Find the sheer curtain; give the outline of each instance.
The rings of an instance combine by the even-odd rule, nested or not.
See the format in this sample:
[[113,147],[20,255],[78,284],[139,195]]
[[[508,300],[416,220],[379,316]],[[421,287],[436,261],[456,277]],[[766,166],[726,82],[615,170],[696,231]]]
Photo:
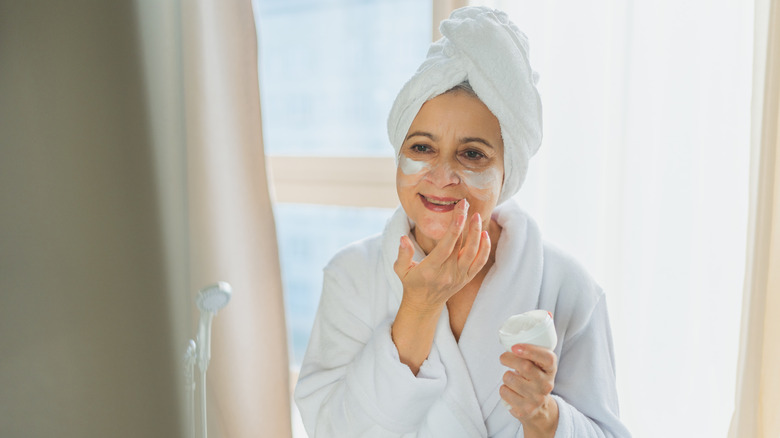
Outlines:
[[539,154],[532,160],[528,180],[517,199],[537,219],[546,238],[576,256],[607,291],[615,344],[622,417],[636,437],[726,436],[733,407],[747,222],[753,11],[752,2],[733,0],[717,2],[660,0],[651,2],[610,0],[592,1],[554,0],[473,2],[503,9],[529,35],[532,65],[540,72],[546,134]]
[[[136,14],[138,5],[132,0],[119,0],[108,2],[0,2],[0,251],[0,437],[177,437],[182,431],[177,395],[182,347],[173,337],[183,306],[170,310],[171,302],[182,303],[183,249],[179,235],[183,222],[174,205],[159,201],[181,195],[181,186],[166,180],[180,175],[181,161],[166,159],[182,151],[179,124],[152,124],[149,119],[167,111],[162,99],[148,99],[144,66],[155,72],[164,66],[155,52],[144,58]],[[154,23],[144,29],[158,36],[166,34]]]
[[196,333],[190,313],[195,307],[189,292],[218,280],[228,280],[234,287],[233,301],[215,319],[209,387],[212,398],[212,437],[290,437],[287,354],[278,257],[264,164],[257,82],[256,36],[250,3],[237,0],[150,1],[118,0],[83,2],[0,2],[0,205],[0,407],[0,437],[179,437],[185,432],[183,384],[185,341]]
[[780,211],[780,155],[777,150],[780,145],[780,1],[756,1],[756,29],[752,143],[750,220],[741,342],[735,412],[729,436],[734,438],[743,437],[767,438],[780,436],[780,344],[776,339],[780,331]]
[[182,3],[186,124],[187,134],[190,243],[190,281],[194,289],[223,279],[233,286],[233,300],[214,318],[212,354],[208,385],[210,397],[210,436],[249,437],[259,436],[289,437],[291,433],[287,348],[282,289],[275,231],[264,162],[257,69],[257,43],[251,3],[247,1],[199,0]]

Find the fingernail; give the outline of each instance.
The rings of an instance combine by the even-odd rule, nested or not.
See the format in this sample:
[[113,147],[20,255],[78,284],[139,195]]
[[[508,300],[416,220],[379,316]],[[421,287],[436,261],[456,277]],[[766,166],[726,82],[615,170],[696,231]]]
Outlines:
[[519,355],[523,353],[523,348],[518,345],[514,345],[512,348],[512,352]]

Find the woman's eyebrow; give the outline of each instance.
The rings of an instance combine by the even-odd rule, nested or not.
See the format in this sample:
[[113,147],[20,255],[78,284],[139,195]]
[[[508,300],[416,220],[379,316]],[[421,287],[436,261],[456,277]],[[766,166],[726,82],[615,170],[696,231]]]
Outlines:
[[417,131],[410,134],[406,137],[406,141],[415,136],[422,136],[428,138],[433,141],[437,141],[437,137],[430,133],[421,131]]
[[492,149],[496,148],[486,140],[482,138],[478,137],[464,137],[459,140],[461,144],[463,144],[475,142],[483,144],[488,147]]

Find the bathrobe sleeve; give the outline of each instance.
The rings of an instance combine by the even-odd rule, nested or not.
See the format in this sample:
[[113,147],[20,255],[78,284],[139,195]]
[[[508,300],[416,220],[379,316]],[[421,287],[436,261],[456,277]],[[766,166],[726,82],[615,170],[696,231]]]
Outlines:
[[334,258],[324,271],[323,289],[309,344],[294,395],[310,438],[373,436],[400,436],[413,433],[423,421],[430,408],[444,390],[446,383],[444,368],[435,347],[415,377],[407,366],[401,363],[390,333],[394,313],[390,315],[379,303],[388,301],[391,285],[377,268],[378,264],[365,243],[351,246]]
[[551,262],[557,259],[559,267],[566,272],[555,273],[561,280],[555,308],[555,320],[566,321],[559,329],[559,362],[553,395],[559,407],[559,422],[555,438],[592,437],[631,437],[630,433],[620,420],[617,393],[613,343],[607,311],[606,298],[602,290],[576,262],[547,250],[546,255]]

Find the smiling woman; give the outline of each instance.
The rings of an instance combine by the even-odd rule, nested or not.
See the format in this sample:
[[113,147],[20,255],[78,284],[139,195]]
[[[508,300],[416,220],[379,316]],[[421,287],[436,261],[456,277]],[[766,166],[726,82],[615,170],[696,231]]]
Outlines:
[[[397,95],[388,119],[388,135],[397,155],[396,186],[401,203],[379,236],[370,237],[343,248],[326,266],[322,296],[295,394],[308,434],[318,437],[364,436],[475,437],[630,436],[618,417],[611,335],[603,292],[576,262],[544,243],[535,224],[511,199],[524,181],[529,159],[541,142],[541,109],[524,34],[500,11],[475,6],[456,10],[440,25],[444,37],[430,46],[427,59]],[[515,314],[541,308],[555,316],[558,343],[553,349],[520,343],[506,353],[497,336],[500,322]]]
[[491,223],[490,214],[495,207],[501,190],[503,178],[503,147],[498,120],[478,98],[456,88],[425,103],[412,124],[399,154],[399,165],[396,178],[398,195],[404,209],[415,224],[415,238],[427,254],[432,250],[436,242],[442,238],[452,220],[452,213],[458,200],[466,199],[470,206],[468,215],[479,214],[483,229],[492,230],[496,242],[498,230]]
[[[531,38],[533,67],[541,73],[539,88],[545,103],[545,140],[517,200],[539,222],[549,240],[573,253],[606,289],[613,328],[622,419],[637,436],[723,436],[732,413],[744,254],[748,186],[747,181],[753,22],[753,1],[729,0],[724,2],[659,0],[654,2],[471,0],[505,9]],[[397,2],[379,13],[375,7],[383,1],[344,2],[367,13],[368,32],[357,31],[358,19],[318,36],[318,21],[309,20],[303,26],[281,25],[293,38],[261,38],[262,53],[280,73],[277,78],[292,84],[289,92],[264,71],[264,100],[275,94],[289,105],[299,105],[313,83],[319,91],[334,92],[294,117],[322,114],[345,124],[332,124],[345,141],[325,144],[326,135],[307,137],[294,132],[326,123],[288,123],[293,136],[268,146],[272,154],[291,154],[292,144],[309,144],[313,155],[337,154],[372,155],[321,162],[318,157],[269,157],[284,163],[275,174],[278,200],[336,204],[397,206],[394,190],[392,153],[342,151],[375,144],[380,152],[386,140],[355,139],[355,132],[381,134],[383,121],[366,130],[362,121],[337,116],[356,95],[366,103],[391,98],[404,76],[415,70],[408,58],[420,59],[430,36],[426,2],[416,13],[405,9],[409,2]],[[306,291],[295,302],[309,301],[296,333],[308,334],[321,287],[321,269],[331,254],[351,240],[380,231],[390,210],[357,215],[368,209],[276,204],[282,253],[288,252],[285,277],[288,294]],[[340,57],[332,52],[367,45],[389,33],[393,42],[359,57]],[[307,63],[327,58],[341,65],[344,75],[331,75],[321,64],[286,70],[288,56]],[[292,199],[286,190],[291,168],[310,184]],[[657,321],[659,313],[682,324],[683,337]],[[269,105],[264,105],[265,127],[285,118]],[[357,86],[376,79],[374,88],[355,92],[340,84],[345,80]],[[350,31],[344,42],[332,45],[327,36]],[[304,15],[331,8],[338,2],[330,1],[327,8],[302,8]],[[391,88],[377,83],[391,75],[397,82]],[[388,59],[377,71],[358,71]],[[658,421],[659,406],[667,406],[663,422]],[[292,17],[291,7],[276,15]],[[409,50],[416,31],[418,46]],[[369,115],[367,111],[353,110],[352,115]],[[755,19],[768,16],[757,8]],[[382,189],[372,182],[382,178]],[[680,385],[681,373],[689,377]]]

